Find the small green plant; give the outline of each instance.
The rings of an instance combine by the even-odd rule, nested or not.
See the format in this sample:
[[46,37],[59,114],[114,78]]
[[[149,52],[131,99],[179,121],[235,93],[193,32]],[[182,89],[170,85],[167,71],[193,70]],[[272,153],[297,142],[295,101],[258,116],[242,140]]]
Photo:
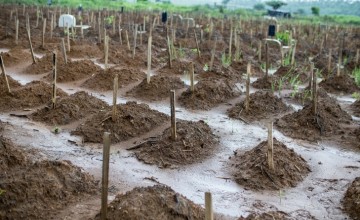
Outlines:
[[281,95],[281,93],[284,81],[285,81],[285,77],[283,77],[279,79],[278,82],[278,91],[280,97]]
[[191,48],[191,52],[195,53],[196,55],[198,51],[197,48],[193,48],[192,50]]
[[355,68],[352,72],[352,74],[355,80],[355,83],[358,84],[356,85],[360,87],[360,68]]
[[352,95],[353,98],[357,100],[360,100],[360,93],[358,92],[354,92]]
[[61,130],[62,129],[57,126],[55,126],[52,130],[53,133],[55,134],[59,134]]
[[179,49],[178,47],[177,53],[177,57],[181,58],[185,58],[185,51],[181,46]]
[[290,85],[292,86],[293,90],[291,94],[291,97],[293,97],[293,99],[298,92],[298,88],[300,83],[301,85],[301,81],[299,79],[300,74],[295,75],[297,76],[291,78],[290,81]]
[[304,90],[302,97],[302,105],[304,105],[306,100],[309,99],[310,99],[311,95],[311,90]]
[[5,190],[1,189],[0,190],[0,196],[6,192]]
[[228,68],[231,64],[231,57],[226,55],[227,54],[223,53],[221,59],[223,67]]
[[286,32],[277,32],[276,35],[276,39],[280,41],[283,45],[289,45],[290,41],[290,35],[289,31],[284,31]]
[[209,67],[207,63],[206,63],[203,68],[203,69],[206,73],[209,69]]
[[114,15],[113,15],[106,17],[105,20],[106,25],[112,25],[115,20],[115,19]]

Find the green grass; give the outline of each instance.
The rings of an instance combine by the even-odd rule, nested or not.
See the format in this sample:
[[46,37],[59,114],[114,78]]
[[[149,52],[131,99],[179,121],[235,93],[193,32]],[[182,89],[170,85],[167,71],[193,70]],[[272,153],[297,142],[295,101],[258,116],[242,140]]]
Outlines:
[[355,68],[352,73],[353,76],[355,80],[355,83],[358,84],[356,85],[360,87],[360,68]]

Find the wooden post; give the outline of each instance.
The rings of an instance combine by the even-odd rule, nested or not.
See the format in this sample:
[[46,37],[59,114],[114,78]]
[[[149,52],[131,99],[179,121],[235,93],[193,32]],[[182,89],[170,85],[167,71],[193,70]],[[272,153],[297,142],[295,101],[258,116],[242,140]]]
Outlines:
[[5,69],[5,67],[2,56],[0,54],[0,64],[2,72],[4,75],[4,77],[8,91],[8,93],[11,93],[10,85],[9,84]]
[[[151,48],[152,44],[152,31],[150,26],[150,32],[148,40],[148,44],[147,59],[147,81],[148,85],[150,83],[151,71],[151,65],[152,59],[151,61],[152,52]],[[145,21],[144,19],[144,23],[145,25]]]
[[268,42],[265,42],[265,58],[266,56],[265,70],[266,72],[265,77],[268,77],[269,61],[268,46]]
[[273,157],[274,159],[273,146],[273,122],[271,121],[268,126],[268,154],[267,152],[268,165],[271,171],[273,171],[275,170],[274,166],[274,162]]
[[116,120],[116,112],[117,108],[116,107],[117,103],[117,99],[118,85],[118,75],[117,73],[114,79],[113,90],[113,102],[112,117],[112,121],[115,122]]
[[19,20],[20,19],[16,18],[15,23],[15,32],[16,30],[15,37],[15,44],[18,45],[18,41],[19,31]]
[[53,36],[54,22],[54,15],[53,13],[51,17],[50,32],[50,38],[54,37]]
[[212,71],[213,65],[214,60],[216,52],[217,41],[217,37],[215,41],[214,47],[211,52],[211,58],[210,63],[209,70]]
[[337,75],[339,78],[341,71],[341,56],[339,56],[337,67]]
[[108,132],[104,132],[103,139],[103,157],[102,176],[102,190],[101,209],[101,220],[105,220],[107,219],[107,215],[108,189],[108,181],[109,169],[110,149],[110,133]]
[[194,64],[192,61],[190,64],[190,84],[191,92],[194,93]]
[[126,30],[125,32],[127,44],[128,50],[131,50],[129,39],[128,35],[128,31]]
[[55,52],[53,52],[53,73],[52,77],[53,75],[52,91],[52,108],[55,109],[56,103],[56,91],[57,87],[56,83],[57,77],[57,60],[56,56],[57,57]]
[[104,38],[104,46],[105,62],[105,70],[109,69],[108,68],[108,59],[109,43],[109,36],[105,35]]
[[69,27],[69,26],[70,25],[66,24],[67,34],[67,50],[69,53],[71,49],[70,40],[70,35],[69,30],[70,32]]
[[233,30],[231,25],[230,33],[229,48],[229,55],[228,55],[230,60],[231,60],[232,54],[232,40]]
[[176,124],[175,107],[175,90],[171,90],[170,93],[171,112],[171,129],[172,139],[175,140],[176,140],[177,136]]
[[25,7],[26,7],[24,3],[23,5],[23,17],[25,14]]
[[45,43],[45,39],[46,25],[46,19],[47,18],[43,19],[43,25],[42,40],[42,48],[44,48]]
[[194,30],[194,34],[197,48],[197,53],[199,59],[201,56],[200,51],[199,44],[196,33],[195,28]]
[[[313,93],[312,91],[313,107],[313,112],[315,116],[317,113],[317,79],[316,72],[312,71],[313,75],[313,81],[312,79],[313,84],[312,89]],[[314,65],[312,62],[312,69],[314,69]]]
[[172,58],[171,45],[170,40],[168,35],[167,37],[168,51],[168,60],[170,70],[172,67]]
[[332,55],[332,51],[333,50],[329,49],[328,62],[327,68],[328,74],[331,74],[331,67]]
[[247,73],[246,88],[246,93],[245,108],[246,111],[249,111],[250,99],[249,95],[250,93],[250,81],[251,69],[251,65],[249,62],[247,65]]
[[258,59],[261,64],[261,57],[262,53],[261,55],[262,50],[261,52],[262,45],[262,41],[259,41],[258,55]]
[[360,50],[358,49],[357,48],[356,54],[355,63],[358,64],[359,64],[359,62]]
[[295,61],[296,47],[297,43],[295,40],[293,47],[292,52],[291,56],[292,54],[291,60],[291,64],[292,66],[295,65]]
[[36,27],[38,27],[39,21],[39,12],[40,14],[39,9],[37,5],[36,12]]
[[122,31],[120,24],[119,24],[118,28],[119,38],[120,45],[122,45],[123,44],[122,39],[122,35],[121,31]]
[[100,44],[102,40],[101,35],[101,18],[99,14],[98,21],[98,36],[99,40],[98,38],[99,42]]
[[81,39],[85,38],[84,37],[83,28],[83,24],[81,20],[80,24],[81,28],[80,26],[81,35]]
[[205,192],[205,220],[211,220],[215,219],[213,217],[213,211],[212,196],[210,192]]
[[137,34],[138,30],[137,32],[138,28],[138,24],[135,24],[134,34],[133,49],[133,54],[132,55],[134,60],[135,56],[136,48]]
[[37,63],[36,62],[36,60],[34,54],[32,45],[31,41],[31,37],[30,28],[29,17],[27,13],[27,23],[26,21],[27,27],[26,26],[27,32],[27,34],[29,43],[30,51],[32,56],[33,64]]
[[65,41],[63,37],[61,40],[61,48],[65,64],[67,64],[67,57],[65,45]]

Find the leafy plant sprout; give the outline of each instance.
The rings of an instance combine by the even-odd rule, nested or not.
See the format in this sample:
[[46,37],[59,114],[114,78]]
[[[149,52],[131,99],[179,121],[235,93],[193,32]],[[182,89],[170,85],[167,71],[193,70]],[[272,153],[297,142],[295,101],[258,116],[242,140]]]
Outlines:
[[359,88],[360,86],[360,68],[355,68],[352,72],[352,74],[355,80],[355,82]]
[[222,64],[223,67],[228,68],[231,64],[231,57],[226,55],[227,54],[223,53],[221,58]]

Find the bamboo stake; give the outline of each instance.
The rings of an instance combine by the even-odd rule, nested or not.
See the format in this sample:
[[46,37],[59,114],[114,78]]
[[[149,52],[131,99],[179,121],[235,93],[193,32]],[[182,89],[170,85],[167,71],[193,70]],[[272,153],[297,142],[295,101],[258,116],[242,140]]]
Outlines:
[[81,39],[85,38],[84,37],[83,26],[82,20],[80,23],[81,28],[80,26],[81,35]]
[[43,19],[43,25],[42,40],[42,48],[44,48],[45,44],[45,39],[46,25],[46,19],[47,18]]
[[331,73],[331,69],[332,55],[332,51],[333,50],[329,49],[328,61],[327,70],[329,75]]
[[195,28],[194,30],[194,34],[197,48],[197,53],[199,59],[201,56],[200,51],[199,44],[196,33]]
[[213,65],[214,60],[216,52],[217,41],[217,37],[215,41],[214,47],[211,52],[211,58],[210,63],[209,70],[212,71]]
[[122,38],[122,33],[121,32],[122,30],[119,23],[118,27],[119,39],[120,45],[124,44],[123,43]]
[[132,55],[134,60],[135,56],[136,48],[137,34],[138,30],[137,32],[138,28],[138,24],[135,24],[134,34],[133,49],[133,54]]
[[258,59],[261,64],[261,57],[262,53],[261,55],[262,50],[261,52],[262,46],[262,41],[259,41],[258,55]]
[[99,14],[98,21],[98,36],[99,40],[98,38],[100,44],[102,42],[101,29],[101,18]]
[[127,44],[128,50],[131,50],[129,39],[128,35],[128,31],[126,30],[125,32]]
[[205,192],[205,220],[212,220],[214,219],[213,215],[213,211],[212,196],[210,192]]
[[292,66],[295,65],[295,59],[296,49],[297,43],[295,40],[293,47],[292,52],[291,56],[292,54],[291,60],[291,64]]
[[273,161],[274,156],[273,147],[273,122],[271,121],[268,126],[268,154],[267,152],[268,165],[271,171],[273,171],[275,170],[274,163],[274,159]]
[[265,42],[265,60],[266,58],[265,68],[266,72],[265,75],[266,73],[265,77],[268,77],[269,61],[269,56],[268,51],[269,53],[268,48],[268,42]]
[[54,22],[54,15],[53,13],[51,17],[50,32],[50,38],[54,37],[53,36]]
[[176,140],[177,136],[176,124],[175,107],[175,90],[171,90],[170,93],[171,112],[171,128],[172,140]]
[[5,67],[2,56],[0,54],[0,64],[2,72],[4,75],[4,77],[8,91],[8,93],[11,93],[10,85],[9,84],[5,69]]
[[28,39],[30,50],[32,56],[33,64],[37,63],[36,62],[36,60],[34,54],[32,45],[31,41],[31,37],[30,28],[29,17],[27,13],[27,23],[26,23],[27,25],[26,30],[27,28],[27,33]]
[[39,10],[37,5],[36,12],[36,27],[38,27],[39,21]]
[[337,67],[337,75],[339,78],[341,71],[341,56],[339,56]]
[[102,176],[102,190],[101,209],[101,220],[105,220],[107,219],[107,215],[108,189],[108,181],[109,169],[110,149],[110,133],[108,132],[104,132],[103,139],[103,157]]
[[355,63],[358,64],[359,64],[359,61],[360,51],[358,48],[356,52],[356,56]]
[[247,65],[247,73],[246,88],[246,93],[245,108],[246,111],[249,111],[250,99],[249,95],[250,93],[250,81],[251,69],[251,65],[249,62]]
[[172,66],[172,58],[171,45],[170,40],[168,35],[167,37],[168,51],[168,61],[169,67],[171,70]]
[[57,58],[56,58],[57,56],[55,52],[53,52],[53,73],[52,77],[53,75],[52,91],[52,109],[55,109],[56,105],[56,93],[57,87],[56,83],[57,77]]
[[[313,76],[313,81],[312,79],[313,83],[312,94],[313,98],[312,96],[313,102],[313,112],[315,116],[317,113],[317,77],[315,72],[313,71],[312,70]],[[312,69],[314,68],[314,64],[312,62]]]
[[114,79],[113,88],[113,102],[112,117],[112,121],[115,122],[116,120],[117,109],[116,107],[117,103],[117,99],[118,85],[118,75],[117,73]]
[[228,55],[230,60],[231,60],[232,54],[232,40],[233,30],[231,25],[230,33],[229,48],[229,55]]
[[15,44],[18,45],[18,41],[19,31],[19,20],[20,19],[16,18],[15,23],[15,31],[16,29],[15,38]]
[[67,32],[67,50],[69,53],[71,49],[70,40],[69,26],[70,25],[66,24]]
[[67,57],[65,45],[65,41],[63,37],[61,40],[61,47],[64,60],[65,64],[67,64]]
[[191,91],[193,94],[195,89],[194,88],[194,64],[192,61],[190,64],[190,85]]
[[147,59],[147,81],[148,85],[150,83],[151,71],[151,65],[152,59],[151,61],[152,52],[151,48],[152,44],[152,32],[150,27],[150,32],[148,40],[148,44]]

